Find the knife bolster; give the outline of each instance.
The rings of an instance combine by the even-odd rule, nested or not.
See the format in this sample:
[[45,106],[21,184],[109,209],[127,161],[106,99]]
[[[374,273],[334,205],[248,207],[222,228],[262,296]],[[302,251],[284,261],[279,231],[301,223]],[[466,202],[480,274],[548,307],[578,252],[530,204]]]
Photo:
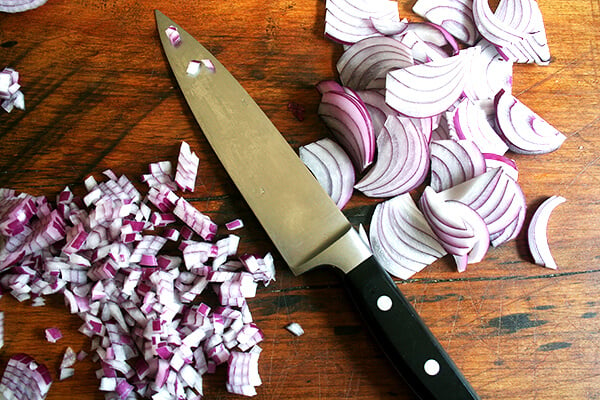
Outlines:
[[372,255],[368,245],[364,242],[356,230],[352,227],[341,236],[341,237],[322,250],[316,255],[299,265],[291,267],[295,275],[301,274],[317,266],[328,265],[336,267],[346,274],[366,260]]

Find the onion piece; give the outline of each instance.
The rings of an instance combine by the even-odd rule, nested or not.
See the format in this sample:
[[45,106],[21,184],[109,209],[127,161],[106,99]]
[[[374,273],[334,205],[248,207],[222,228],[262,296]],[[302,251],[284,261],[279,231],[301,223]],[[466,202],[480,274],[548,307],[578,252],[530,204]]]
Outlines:
[[[495,15],[492,11],[487,0],[473,0],[473,12],[475,23],[481,35],[496,46],[499,53],[507,60],[522,63],[536,63],[542,65],[548,64],[550,60],[550,54],[543,24],[536,0],[524,0],[519,2],[521,11],[509,14],[505,10]],[[529,24],[530,19],[533,25]],[[506,5],[505,9],[510,8]]]
[[[25,105],[24,96],[20,89],[21,87],[19,81],[19,73],[14,69],[6,67],[0,73],[0,105],[6,112],[10,113],[15,107],[24,111]],[[4,10],[1,9],[2,5],[0,3],[0,12]]]
[[181,38],[180,34],[178,30],[175,26],[172,25],[168,27],[165,30],[166,35],[170,42],[173,47],[178,47],[181,43]]
[[372,163],[375,150],[375,137],[371,120],[365,105],[356,94],[347,91],[342,92],[331,90],[323,93],[318,110],[319,115],[332,132],[340,144],[345,149],[352,160],[357,170],[362,171]]
[[487,121],[485,113],[481,108],[468,98],[464,98],[458,104],[455,109],[448,114],[448,120],[455,132],[458,139],[465,139],[473,141],[483,153],[494,153],[500,155],[504,155],[509,147]]
[[497,95],[495,100],[496,108],[496,122],[502,136],[512,151],[521,154],[542,154],[549,153],[558,149],[566,139],[566,136],[552,126],[519,100],[511,94],[502,90]]
[[479,37],[479,32],[477,31],[473,17],[472,6],[472,0],[446,0],[442,1],[426,0],[418,0],[413,6],[412,10],[418,15],[442,27],[459,40],[469,45],[473,45]]
[[296,322],[293,322],[286,325],[286,329],[291,333],[296,336],[300,336],[304,334],[304,330],[300,324]]
[[[448,57],[448,56],[458,54],[460,49],[456,39],[445,29],[439,25],[428,22],[410,22],[407,28],[401,35],[415,35],[421,42],[425,44],[428,49],[424,50],[426,55],[431,56],[431,60]],[[404,43],[404,38],[402,40]]]
[[486,169],[488,170],[498,168],[500,168],[509,176],[516,182],[518,181],[518,168],[516,163],[514,160],[507,157],[492,153],[483,153],[484,158],[486,163]]
[[401,279],[408,279],[416,273],[446,254],[445,250],[440,244],[421,212],[415,204],[410,194],[406,193],[380,203],[376,207],[370,223],[369,236],[372,250],[375,257],[390,274]]
[[329,138],[322,139],[300,147],[299,152],[300,158],[313,174],[328,194],[340,209],[344,207],[351,197],[354,189],[355,177],[354,169],[350,158],[338,144]]
[[536,210],[528,227],[528,247],[533,257],[536,264],[556,270],[558,267],[551,253],[548,242],[547,235],[547,231],[549,219],[554,209],[559,205],[567,201],[565,197],[555,195],[544,200]]
[[434,116],[445,111],[460,97],[463,92],[471,59],[475,48],[470,48],[457,55],[443,59],[392,71],[387,75],[385,96],[387,104],[403,115],[420,118]]
[[470,77],[465,87],[465,95],[470,99],[474,101],[492,99],[502,89],[508,92],[512,91],[513,77],[513,61],[505,60],[499,53],[495,46],[485,39],[481,39],[476,46],[481,50],[475,54],[471,64],[469,73]]
[[405,31],[409,24],[408,20],[405,18],[401,20],[397,20],[396,18],[389,18],[385,16],[381,16],[379,17],[371,17],[370,19],[373,26],[379,33],[385,36],[389,36],[401,34]]
[[373,166],[354,187],[370,197],[391,197],[411,191],[420,185],[426,178],[429,168],[430,162],[427,143],[423,134],[416,129],[412,123],[404,123],[400,117],[389,116],[386,121],[382,130],[377,137],[378,158]]
[[390,37],[379,36],[363,39],[348,47],[338,60],[336,67],[339,73],[340,80],[342,84],[355,90],[360,90],[378,88],[385,88],[386,73],[395,69],[407,67],[414,64],[410,48],[401,42]]
[[325,36],[335,41],[345,44],[351,44],[368,37],[381,35],[374,26],[371,19],[399,21],[398,6],[397,1],[385,0],[327,0],[325,6],[326,10],[325,19]]
[[524,223],[526,208],[525,196],[517,182],[501,169],[497,168],[486,172],[470,180],[438,193],[444,200],[458,201],[469,206],[483,218],[488,228],[491,244],[495,247],[515,238],[520,231]]
[[480,262],[485,255],[489,247],[490,237],[488,229],[484,220],[474,209],[463,203],[452,200],[447,200],[428,186],[424,190],[419,202],[423,214],[433,231],[439,239],[442,246],[447,252],[453,255],[459,272],[463,272],[468,264]]
[[25,354],[20,353],[12,356],[9,360],[1,380],[0,381],[0,394],[2,398],[18,400],[41,400],[45,399],[52,383],[50,372],[45,365],[37,362],[30,356]]
[[469,140],[435,140],[430,143],[431,171],[431,181],[430,186],[437,192],[444,190],[470,179],[485,172],[486,166],[484,158],[481,152],[475,143]]
[[55,343],[63,337],[62,333],[59,328],[52,327],[54,328],[49,328],[45,329],[45,336],[47,341],[51,343]]
[[181,190],[186,191],[194,191],[197,174],[198,171],[199,159],[195,153],[191,151],[190,146],[184,141],[182,141],[179,154],[175,177],[175,181]]

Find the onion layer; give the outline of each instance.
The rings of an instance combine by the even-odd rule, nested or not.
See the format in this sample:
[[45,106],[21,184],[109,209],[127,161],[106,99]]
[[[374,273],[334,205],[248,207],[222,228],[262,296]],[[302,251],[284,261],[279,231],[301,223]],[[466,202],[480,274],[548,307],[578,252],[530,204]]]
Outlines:
[[380,203],[376,207],[370,224],[369,237],[374,256],[389,273],[402,279],[407,279],[446,254],[421,212],[415,204],[410,194],[406,193]]
[[41,6],[46,3],[47,0],[0,0],[0,12],[14,13],[27,11]]
[[536,209],[528,228],[528,246],[536,264],[549,268],[554,269],[558,268],[549,248],[547,237],[547,229],[550,216],[555,208],[567,200],[563,197],[554,195],[547,199]]
[[428,0],[418,0],[414,5],[412,9],[415,13],[442,27],[459,40],[469,45],[473,45],[479,37],[479,33],[476,28],[473,18],[472,5],[472,0],[446,0],[442,1]]

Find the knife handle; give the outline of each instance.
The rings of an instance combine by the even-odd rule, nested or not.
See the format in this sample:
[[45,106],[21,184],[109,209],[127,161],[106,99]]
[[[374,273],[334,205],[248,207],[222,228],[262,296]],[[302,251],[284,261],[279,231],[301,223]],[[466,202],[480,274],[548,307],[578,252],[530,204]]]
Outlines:
[[344,284],[375,339],[394,366],[419,398],[426,400],[457,400],[480,399],[454,363],[385,270],[381,266],[372,255],[345,275]]

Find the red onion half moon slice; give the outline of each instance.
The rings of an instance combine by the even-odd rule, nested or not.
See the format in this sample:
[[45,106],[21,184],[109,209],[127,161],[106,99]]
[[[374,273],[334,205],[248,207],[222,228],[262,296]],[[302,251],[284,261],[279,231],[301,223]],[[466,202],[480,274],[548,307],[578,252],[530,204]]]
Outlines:
[[350,46],[342,55],[339,59],[336,65],[342,84],[355,90],[359,90],[375,88],[385,88],[386,73],[395,69],[407,67],[413,65],[412,53],[410,48],[397,40],[390,37],[380,36],[364,39]]
[[552,126],[511,94],[502,90],[496,97],[496,119],[497,125],[501,133],[511,150],[516,153],[525,154],[542,154],[549,153],[558,149],[566,139],[566,136]]
[[474,142],[467,140],[436,140],[431,142],[430,146],[431,166],[431,181],[430,186],[437,192],[447,189],[470,179],[485,172],[486,168],[485,160],[481,152]]
[[446,254],[421,212],[415,204],[410,194],[407,193],[377,204],[370,225],[369,234],[372,250],[376,258],[390,274],[402,279],[408,279],[416,273]]
[[418,0],[414,5],[412,9],[415,13],[438,25],[440,25],[456,38],[466,44],[473,45],[477,40],[479,36],[473,17],[472,6],[473,0],[444,0],[440,1],[434,0]]
[[466,80],[466,74],[473,52],[475,48],[470,48],[454,56],[426,63],[392,71],[387,75],[386,86],[386,101],[388,105],[404,115],[418,118],[431,117],[446,111],[462,95]]
[[384,127],[377,137],[377,143],[378,155],[377,160],[373,166],[354,187],[370,197],[393,197],[411,191],[420,185],[426,178],[430,166],[429,158],[428,145],[423,134],[411,123],[404,123],[400,117],[389,116],[386,121]]
[[536,210],[528,227],[528,246],[536,264],[549,268],[554,269],[558,268],[550,250],[547,238],[547,229],[550,216],[555,208],[566,201],[565,197],[557,196],[552,196],[544,201]]
[[301,159],[313,174],[339,208],[342,209],[352,196],[355,180],[354,168],[350,159],[341,146],[329,138],[325,138],[306,145],[299,148],[299,154]]

